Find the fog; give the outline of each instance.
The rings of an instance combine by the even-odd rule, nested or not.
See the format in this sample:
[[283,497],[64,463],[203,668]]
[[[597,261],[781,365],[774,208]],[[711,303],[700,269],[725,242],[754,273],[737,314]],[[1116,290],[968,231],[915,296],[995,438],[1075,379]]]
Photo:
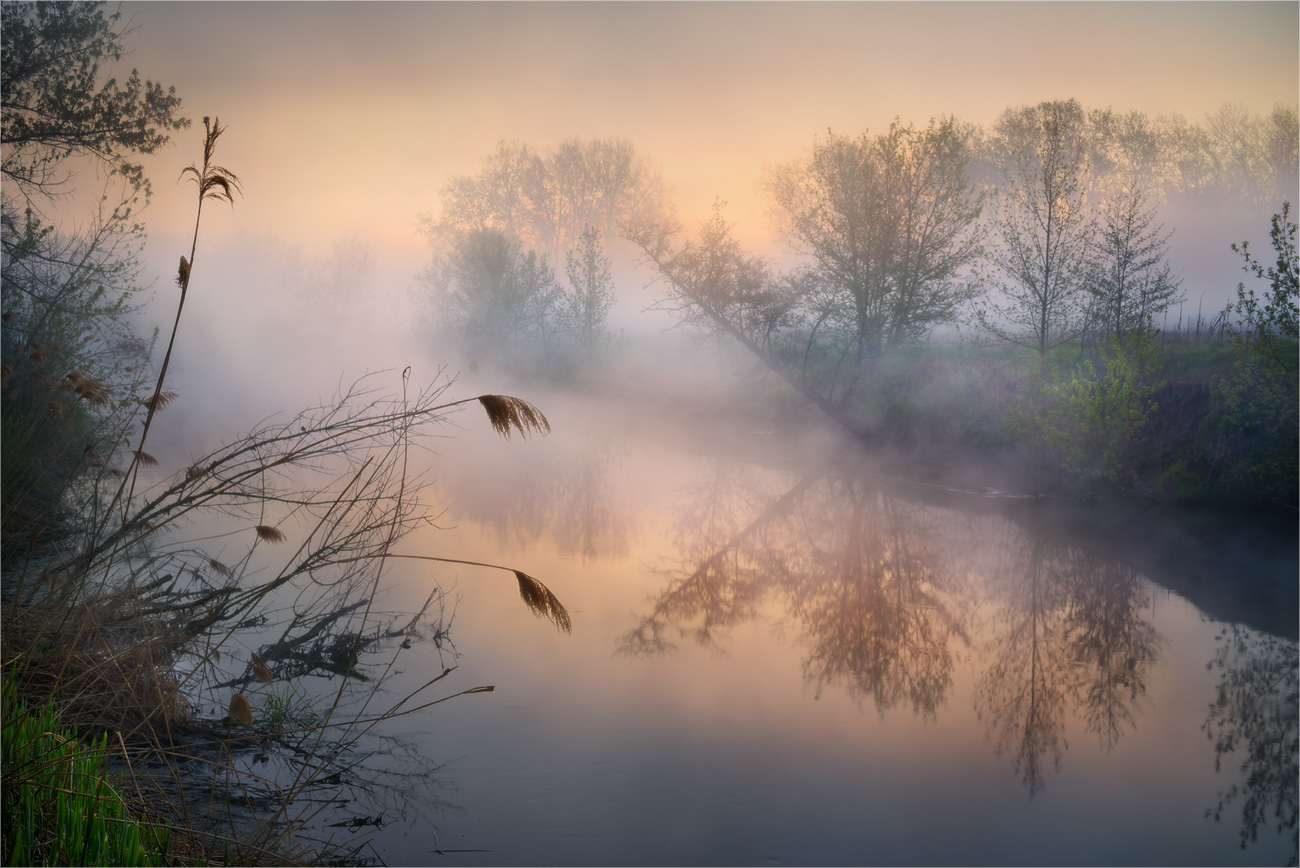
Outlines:
[[[316,824],[375,826],[376,853],[390,864],[481,864],[1242,862],[1295,858],[1295,786],[1250,766],[1267,749],[1295,765],[1295,651],[1294,386],[1233,341],[1238,282],[1265,291],[1235,243],[1273,265],[1270,220],[1298,196],[1299,11],[1294,3],[690,3],[162,3],[123,3],[132,53],[112,65],[176,87],[192,125],[142,164],[152,184],[133,325],[155,341],[147,364],[156,374],[176,325],[165,387],[176,399],[149,419],[149,496],[171,484],[183,521],[147,529],[184,573],[237,585],[277,557],[268,530],[307,546],[372,458],[380,469],[344,511],[362,529],[316,569],[344,569],[339,600],[374,580],[390,613],[439,599],[437,631],[379,634],[395,692],[444,670],[446,690],[482,693],[392,726],[421,761],[419,787],[357,785]],[[224,486],[215,452],[267,424],[288,427],[239,454],[238,503],[210,523],[190,517],[183,486]],[[194,706],[215,720],[243,666],[281,625],[248,619]],[[202,198],[181,170],[202,161],[208,119],[222,125],[212,162],[240,180],[230,202]],[[69,231],[99,190],[89,171],[50,209]],[[376,408],[334,428],[324,413],[358,386]],[[546,419],[505,415],[491,395],[529,401]],[[304,559],[310,606],[336,603]],[[299,434],[317,450],[290,470]],[[1250,812],[1259,803],[1279,811],[1277,827]],[[308,691],[333,672],[305,667]],[[1254,706],[1281,710],[1252,730]],[[1274,321],[1251,335],[1287,335]]]

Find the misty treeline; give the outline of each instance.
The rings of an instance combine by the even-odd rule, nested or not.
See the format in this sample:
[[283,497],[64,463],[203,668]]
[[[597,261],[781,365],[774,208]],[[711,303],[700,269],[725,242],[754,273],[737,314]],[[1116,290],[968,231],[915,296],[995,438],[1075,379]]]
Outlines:
[[570,139],[545,152],[520,142],[501,142],[477,175],[454,177],[444,188],[441,214],[422,218],[423,230],[435,250],[433,261],[420,277],[427,290],[423,316],[457,338],[467,350],[498,360],[559,363],[576,358],[590,362],[607,341],[605,323],[616,292],[608,246],[625,228],[653,218],[667,207],[667,192],[660,167],[624,139]]
[[[881,133],[817,135],[803,154],[767,168],[760,181],[794,266],[783,267],[737,243],[722,201],[694,234],[676,218],[657,168],[626,143],[567,141],[550,153],[503,141],[475,176],[454,177],[445,187],[440,215],[424,218],[435,259],[426,274],[426,316],[482,358],[532,366],[553,359],[557,337],[565,336],[594,358],[594,330],[579,332],[580,297],[599,297],[607,309],[617,287],[591,268],[618,233],[640,252],[642,281],[659,286],[659,309],[741,346],[764,370],[843,427],[870,440],[924,438],[987,446],[1029,445],[1048,463],[1066,469],[1078,481],[1154,491],[1162,473],[1179,493],[1208,466],[1231,466],[1236,493],[1266,480],[1270,498],[1294,502],[1294,485],[1268,470],[1292,443],[1295,296],[1288,210],[1297,188],[1297,111],[1281,105],[1261,117],[1232,102],[1201,120],[1090,108],[1066,100],[1009,108],[988,128],[942,116],[922,126],[897,120]],[[1171,337],[1161,328],[1169,311],[1185,301],[1180,267],[1169,259],[1169,213],[1211,224],[1225,215],[1264,222],[1275,212],[1276,281],[1240,246],[1246,270],[1270,283],[1259,300],[1245,284],[1232,306],[1195,321],[1196,336],[1236,340],[1232,362],[1183,353],[1177,364],[1196,369],[1174,396],[1161,376]],[[1161,398],[1172,399],[1186,418],[1158,414]],[[554,262],[565,256],[568,284],[555,279]],[[625,171],[609,171],[612,152]],[[1251,437],[1267,428],[1266,446]],[[964,406],[941,408],[950,397]]]

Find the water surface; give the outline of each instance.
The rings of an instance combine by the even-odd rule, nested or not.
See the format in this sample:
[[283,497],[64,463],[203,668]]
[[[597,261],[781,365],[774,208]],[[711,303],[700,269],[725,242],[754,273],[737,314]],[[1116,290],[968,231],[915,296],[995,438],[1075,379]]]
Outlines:
[[[493,683],[495,692],[461,698],[401,721],[406,734],[437,762],[437,798],[423,810],[390,814],[371,842],[388,864],[1280,864],[1296,859],[1296,553],[1293,527],[1111,507],[1080,507],[911,484],[888,466],[825,437],[794,444],[720,420],[677,424],[656,411],[552,396],[538,400],[555,427],[550,437],[504,443],[471,418],[429,458],[442,525],[406,541],[403,549],[517,567],[543,580],[573,613],[573,634],[565,635],[524,609],[510,575],[450,566],[410,568],[389,605],[422,600],[434,581],[459,597],[451,633],[459,656],[445,692]],[[433,648],[414,646],[398,682],[415,683],[444,665]]]

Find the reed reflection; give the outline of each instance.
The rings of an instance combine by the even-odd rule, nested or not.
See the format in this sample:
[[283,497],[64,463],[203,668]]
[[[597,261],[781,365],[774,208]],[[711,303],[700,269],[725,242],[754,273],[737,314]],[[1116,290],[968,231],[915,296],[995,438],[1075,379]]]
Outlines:
[[668,584],[649,615],[622,639],[619,652],[634,654],[661,653],[671,648],[674,637],[714,646],[725,628],[754,617],[763,601],[779,601],[802,629],[810,649],[803,662],[804,677],[818,693],[830,684],[841,684],[855,699],[871,698],[880,713],[900,704],[910,705],[914,712],[931,719],[953,683],[954,644],[968,642],[961,588],[936,555],[936,537],[920,509],[904,505],[867,479],[847,475],[807,477],[779,496],[763,495],[739,467],[719,465],[686,512],[678,542],[679,566],[667,572]]
[[1289,864],[1295,865],[1300,854],[1298,795],[1300,780],[1300,713],[1300,656],[1295,642],[1236,626],[1223,628],[1214,657],[1207,666],[1222,673],[1217,692],[1202,728],[1214,742],[1216,772],[1220,770],[1224,757],[1239,757],[1243,781],[1220,791],[1216,806],[1205,811],[1218,822],[1231,804],[1241,802],[1240,844],[1243,850],[1257,841],[1261,830],[1271,827],[1279,834],[1291,833],[1292,849]]
[[1032,527],[1014,532],[1003,574],[999,607],[988,628],[990,662],[976,686],[975,709],[988,728],[998,753],[1013,755],[1014,768],[1032,797],[1043,790],[1047,765],[1059,772],[1067,743],[1065,735],[1067,716],[1073,711],[1108,752],[1137,724],[1139,704],[1162,641],[1149,620],[1152,587],[1136,571],[1117,561],[1050,539],[1042,529]]

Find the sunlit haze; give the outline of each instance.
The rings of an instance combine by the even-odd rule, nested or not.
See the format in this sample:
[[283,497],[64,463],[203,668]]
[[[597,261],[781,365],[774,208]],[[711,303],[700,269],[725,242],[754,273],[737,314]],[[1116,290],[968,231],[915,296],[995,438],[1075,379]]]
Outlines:
[[[2,1],[4,48],[0,647],[4,674],[4,864],[775,865],[1296,865],[1300,593],[1296,207],[1300,207],[1300,2],[123,2]],[[44,771],[104,767],[86,734],[113,733],[112,787]]]
[[[829,127],[850,134],[880,130],[896,117],[921,124],[944,112],[988,126],[1006,107],[1074,97],[1086,106],[1200,118],[1232,99],[1258,114],[1297,100],[1297,6],[1292,3],[192,3],[124,3],[123,12],[138,26],[126,64],[178,90],[192,119],[213,113],[229,126],[221,158],[245,180],[245,195],[235,219],[215,218],[206,230],[214,235],[240,230],[306,241],[355,233],[417,268],[425,246],[416,232],[417,215],[437,209],[440,189],[451,175],[473,173],[499,140],[518,139],[542,148],[568,137],[624,137],[661,163],[687,225],[704,218],[715,196],[729,201],[740,239],[760,247],[771,239],[756,185],[764,165],[796,156]],[[158,191],[148,219],[154,229],[188,224],[191,202],[169,184],[193,158],[202,128],[193,128],[149,166]]]

